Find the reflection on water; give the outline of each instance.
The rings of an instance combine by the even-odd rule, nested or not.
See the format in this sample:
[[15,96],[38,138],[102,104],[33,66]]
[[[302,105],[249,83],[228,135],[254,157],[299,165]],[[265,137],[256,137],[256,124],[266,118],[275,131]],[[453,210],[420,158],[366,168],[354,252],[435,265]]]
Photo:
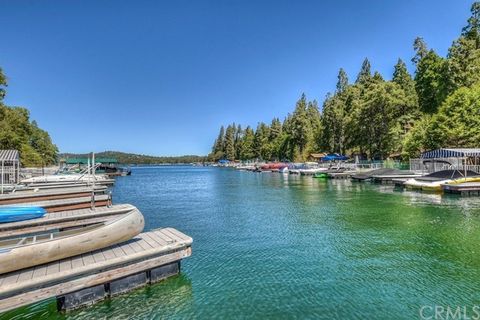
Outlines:
[[138,290],[72,313],[58,314],[53,301],[21,309],[9,314],[17,318],[31,317],[86,319],[95,318],[129,319],[174,318],[306,318],[411,319],[417,317],[419,307],[426,304],[474,305],[480,298],[480,198],[468,198],[395,190],[393,186],[337,180],[332,181],[274,173],[255,173],[216,168],[164,167],[160,168],[135,168],[131,177],[119,177],[114,188],[114,201],[131,203],[139,207],[146,219],[146,229],[168,226],[174,227],[194,237],[193,255],[184,261],[181,275],[156,285]]

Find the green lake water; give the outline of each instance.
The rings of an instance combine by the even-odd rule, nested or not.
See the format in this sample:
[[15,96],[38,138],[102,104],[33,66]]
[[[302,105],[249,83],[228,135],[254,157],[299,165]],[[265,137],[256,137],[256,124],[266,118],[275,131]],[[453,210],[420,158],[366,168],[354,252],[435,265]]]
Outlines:
[[113,193],[115,203],[130,203],[136,205],[145,216],[147,229],[172,226],[194,238],[193,255],[182,262],[182,274],[155,285],[148,286],[80,310],[64,314],[56,311],[55,301],[51,300],[4,314],[3,318],[98,319],[213,319],[289,319],[293,318],[330,319],[418,319],[421,306],[465,306],[469,308],[480,304],[480,198],[463,198],[394,190],[392,186],[344,181],[331,181],[274,173],[252,173],[219,168],[177,167],[134,168],[132,176],[118,178]]

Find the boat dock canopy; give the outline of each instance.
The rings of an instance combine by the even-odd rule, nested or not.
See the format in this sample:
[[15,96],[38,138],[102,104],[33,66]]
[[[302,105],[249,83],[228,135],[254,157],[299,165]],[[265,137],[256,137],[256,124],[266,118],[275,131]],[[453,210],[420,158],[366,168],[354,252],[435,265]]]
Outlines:
[[480,148],[442,148],[423,153],[421,156],[422,159],[448,158],[452,158],[475,157],[480,157]]
[[4,194],[3,193],[5,185],[10,185],[15,184],[19,182],[20,166],[20,161],[19,152],[16,150],[9,149],[11,150],[0,150],[0,193]]
[[0,161],[18,161],[19,159],[19,152],[16,150],[0,150]]

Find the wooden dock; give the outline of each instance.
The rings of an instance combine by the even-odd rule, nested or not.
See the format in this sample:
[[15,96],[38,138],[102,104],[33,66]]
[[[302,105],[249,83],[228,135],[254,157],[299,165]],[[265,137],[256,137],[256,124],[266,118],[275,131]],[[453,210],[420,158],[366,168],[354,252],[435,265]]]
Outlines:
[[[39,201],[35,201],[18,204],[18,205],[35,206],[43,207],[48,213],[54,212],[87,208],[91,207],[92,200],[92,196],[85,197],[80,197],[64,199],[49,200]],[[95,206],[97,207],[107,206],[111,204],[111,199],[110,195],[102,194],[104,195],[95,195],[94,199]],[[0,205],[0,208],[7,206],[12,206],[10,205]]]
[[0,313],[50,298],[56,297],[58,309],[67,310],[90,304],[143,285],[161,280],[180,271],[180,260],[191,255],[192,238],[172,228],[167,228],[149,231],[141,234],[129,241],[96,251],[34,267],[0,275]]
[[86,197],[91,196],[92,190],[97,194],[107,193],[107,186],[96,186],[95,188],[91,187],[80,187],[64,188],[44,189],[17,191],[13,193],[4,194],[0,194],[0,205],[7,204],[11,204],[28,203],[37,201],[41,201],[73,198]]
[[[70,186],[74,185],[79,186],[90,186],[93,184],[91,181],[73,180],[65,180],[67,181],[45,182],[39,182],[25,183],[26,186],[38,188],[43,188],[55,186]],[[100,179],[102,180],[97,180],[95,181],[95,185],[102,185],[109,186],[114,184],[115,183],[115,179]]]
[[480,183],[478,182],[466,182],[468,183],[452,184],[446,184],[442,185],[442,188],[445,193],[456,194],[463,196],[480,196]]
[[421,177],[423,175],[419,174],[404,174],[402,175],[373,175],[372,177],[372,181],[376,183],[387,184],[393,184],[395,180],[401,179],[405,179]]
[[55,229],[61,230],[67,228],[75,227],[79,225],[87,225],[105,221],[119,215],[130,211],[136,207],[128,204],[121,204],[119,205],[113,205],[109,207],[97,207],[93,210],[89,208],[48,213],[43,218],[7,223],[0,224],[0,239],[25,234],[30,234]]

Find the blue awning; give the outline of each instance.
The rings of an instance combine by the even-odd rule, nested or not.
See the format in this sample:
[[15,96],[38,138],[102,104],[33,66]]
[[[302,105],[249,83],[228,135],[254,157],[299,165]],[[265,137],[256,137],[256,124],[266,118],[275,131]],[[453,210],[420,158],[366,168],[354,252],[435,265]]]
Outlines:
[[442,148],[440,149],[434,150],[423,153],[421,156],[422,159],[446,158],[453,158],[476,157],[480,157],[480,149],[474,148]]
[[320,159],[323,161],[341,161],[348,160],[349,158],[343,155],[335,154],[328,154],[328,155]]

